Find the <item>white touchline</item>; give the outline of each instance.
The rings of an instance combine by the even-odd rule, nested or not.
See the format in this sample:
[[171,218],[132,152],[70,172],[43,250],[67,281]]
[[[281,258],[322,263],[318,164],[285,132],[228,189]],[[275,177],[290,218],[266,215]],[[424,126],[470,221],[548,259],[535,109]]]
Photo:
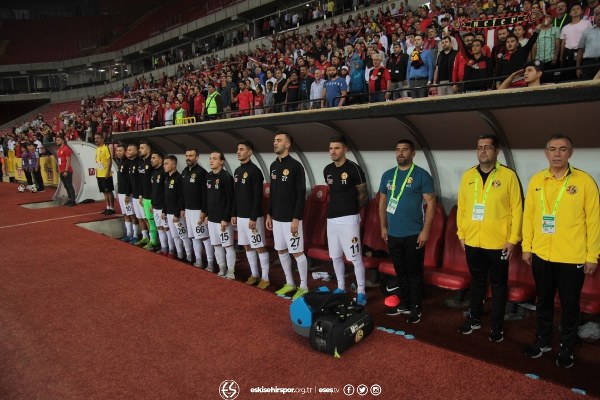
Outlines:
[[90,215],[97,214],[96,212],[91,212],[93,213],[89,213],[74,215],[62,217],[53,218],[44,220],[34,221],[18,224],[4,226],[0,226],[0,229],[16,227],[46,222],[58,220],[71,218]]

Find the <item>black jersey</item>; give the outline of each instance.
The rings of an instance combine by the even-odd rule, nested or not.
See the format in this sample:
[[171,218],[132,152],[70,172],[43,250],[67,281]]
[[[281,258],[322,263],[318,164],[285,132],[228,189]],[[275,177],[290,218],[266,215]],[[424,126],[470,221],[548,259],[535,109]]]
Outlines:
[[352,161],[346,160],[340,167],[336,167],[335,163],[331,163],[324,168],[323,174],[330,191],[327,218],[334,218],[359,214],[358,192],[356,186],[366,182],[365,174],[360,166]]
[[125,195],[129,194],[129,168],[130,160],[125,157],[116,160],[117,172],[117,192],[120,194],[125,194]]
[[167,214],[171,214],[179,218],[183,209],[183,194],[182,181],[181,174],[176,171],[170,175],[167,175],[164,183],[165,185],[165,206],[163,209],[163,213]]
[[234,172],[235,198],[233,212],[233,216],[247,218],[255,222],[258,217],[263,217],[262,200],[262,193],[264,178],[262,171],[251,161],[239,166]]
[[141,192],[140,182],[139,169],[143,169],[143,161],[140,157],[136,157],[130,160],[129,167],[129,188],[128,193],[131,197],[138,198]]
[[218,173],[208,172],[206,181],[207,189],[207,195],[206,212],[209,222],[219,223],[222,221],[230,222],[233,209],[233,178],[228,172],[223,169],[221,169]]
[[153,208],[159,210],[163,210],[165,207],[165,180],[167,176],[162,166],[158,167],[160,168],[153,169],[151,176],[151,187],[152,187],[150,199]]
[[271,184],[269,208],[269,213],[273,219],[282,222],[290,222],[294,219],[302,220],[304,211],[304,206],[306,199],[306,191],[305,174],[304,169],[300,162],[288,155],[282,159],[277,158],[271,165],[270,169],[271,173]]
[[151,158],[149,155],[146,159],[142,159],[142,163],[141,167],[139,171],[140,177],[140,195],[145,199],[150,199],[151,197],[152,186],[151,183],[152,168],[151,163]]
[[182,176],[183,188],[184,208],[191,210],[205,210],[206,198],[206,182],[207,172],[204,168],[197,164],[191,167],[187,167],[181,172]]

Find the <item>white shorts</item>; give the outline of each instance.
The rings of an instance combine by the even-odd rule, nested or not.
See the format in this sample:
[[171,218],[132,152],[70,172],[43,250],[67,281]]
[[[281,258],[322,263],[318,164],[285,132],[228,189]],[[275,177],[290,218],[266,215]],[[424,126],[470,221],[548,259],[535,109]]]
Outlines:
[[274,248],[278,251],[287,249],[289,253],[299,253],[304,251],[304,244],[303,225],[301,220],[300,220],[297,234],[293,236],[290,230],[291,226],[291,222],[281,222],[273,220],[273,226]]
[[190,238],[197,239],[204,239],[209,238],[208,225],[205,219],[205,224],[199,225],[198,222],[200,218],[201,210],[195,210],[185,209],[185,215],[187,227],[188,234]]
[[130,201],[129,205],[125,203],[125,199],[126,195],[124,194],[120,194],[119,192],[118,196],[118,200],[122,214],[128,216],[134,215],[134,212],[131,201]]
[[250,230],[248,226],[250,220],[249,218],[237,217],[238,245],[249,245],[253,249],[264,247],[265,228],[264,221],[264,217],[258,217],[256,223],[256,228],[254,231]]
[[208,221],[208,225],[210,237],[210,241],[213,246],[217,246],[220,245],[226,247],[232,246],[234,243],[233,232],[233,228],[231,224],[227,226],[224,232],[221,231],[221,225],[222,224]]
[[138,199],[136,198],[132,198],[131,196],[130,200],[130,204],[133,204],[133,208],[135,215],[138,219],[146,219],[144,208],[143,204],[140,204]]
[[331,258],[341,258],[344,254],[348,261],[355,261],[362,257],[362,252],[360,236],[360,224],[354,224],[350,225],[346,224],[336,224],[329,221],[327,223],[327,233],[329,254]]
[[162,219],[162,210],[153,209],[153,213],[155,225],[158,227],[169,228],[169,226],[166,218]]
[[168,224],[172,237],[178,237],[183,240],[188,238],[186,226],[186,222],[184,217],[179,217],[178,223],[173,221],[174,214],[167,214],[167,218]]

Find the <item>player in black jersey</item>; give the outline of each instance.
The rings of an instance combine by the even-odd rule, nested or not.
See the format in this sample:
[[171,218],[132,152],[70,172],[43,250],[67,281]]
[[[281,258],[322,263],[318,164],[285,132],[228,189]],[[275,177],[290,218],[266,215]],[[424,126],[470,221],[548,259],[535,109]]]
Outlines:
[[358,305],[366,305],[365,280],[365,268],[363,262],[360,235],[360,219],[359,210],[367,204],[368,199],[366,179],[362,168],[354,162],[346,158],[348,146],[344,136],[335,136],[330,139],[329,152],[333,162],[325,167],[323,173],[324,178],[330,190],[330,197],[327,215],[327,233],[329,254],[332,260],[338,283],[338,287],[334,293],[345,293],[345,267],[343,256],[354,265],[358,289],[357,300]]
[[[254,147],[251,141],[241,141],[237,147],[237,157],[241,164],[234,173],[235,197],[232,220],[232,225],[238,227],[238,244],[245,247],[247,257],[251,270],[251,275],[245,283],[251,285],[258,283],[258,288],[265,289],[269,286],[269,253],[265,250],[264,239],[264,220],[262,204],[262,194],[264,179],[262,172],[251,160]],[[262,280],[260,277],[258,265],[259,258],[262,271]]]
[[233,228],[231,224],[231,220],[233,204],[233,179],[231,175],[223,169],[224,161],[224,155],[220,152],[212,152],[209,157],[209,163],[211,170],[207,175],[207,197],[206,208],[201,215],[201,224],[207,217],[211,243],[214,247],[216,260],[219,267],[219,276],[224,276],[229,279],[235,279],[235,272],[236,254],[233,246],[234,242],[233,237]]
[[149,233],[150,239],[147,241],[142,241],[140,245],[146,250],[154,251],[158,246],[158,242],[157,231],[152,211],[151,210],[151,202],[150,198],[151,192],[151,176],[152,172],[151,157],[152,149],[150,143],[143,139],[139,144],[140,155],[143,162],[143,169],[140,169],[140,192],[142,199],[142,205],[145,217],[145,221],[149,229]]
[[181,174],[177,170],[177,158],[172,155],[165,157],[163,164],[167,178],[165,181],[165,205],[161,217],[164,218],[166,216],[170,231],[173,238],[177,252],[177,256],[180,260],[184,260],[184,253],[182,243],[185,247],[185,256],[188,262],[192,262],[192,246],[191,241],[187,234],[186,222],[183,214],[184,210],[182,180]]
[[[280,261],[286,277],[286,284],[275,293],[283,297],[295,290],[294,300],[308,292],[307,277],[308,266],[306,257],[304,253],[304,239],[302,223],[306,193],[305,173],[303,166],[289,155],[290,149],[293,143],[293,139],[288,133],[281,131],[274,136],[274,151],[278,158],[270,166],[271,176],[271,186],[269,212],[266,218],[266,228],[273,231],[275,249],[279,254]],[[300,276],[300,284],[299,289],[295,286],[292,273],[292,265],[289,253],[292,253],[296,260]]]
[[[129,189],[129,165],[130,161],[126,156],[126,149],[124,145],[120,144],[115,148],[116,158],[115,162],[117,169],[117,188],[118,200],[123,216],[124,214],[125,234],[120,240],[127,242],[130,242],[134,236],[137,236],[138,222],[131,203],[126,204],[125,199]],[[135,232],[133,228],[135,225]]]
[[168,222],[162,215],[162,211],[165,206],[165,183],[167,176],[164,170],[163,164],[164,158],[161,153],[154,151],[151,156],[151,164],[153,169],[151,176],[151,209],[156,227],[161,249],[157,253],[174,259],[175,248],[174,241],[170,233]]
[[[144,213],[139,201],[140,190],[139,169],[142,162],[141,158],[138,155],[138,146],[135,144],[129,144],[127,147],[127,157],[129,160],[128,181],[129,185],[127,193],[124,200],[126,205],[129,204],[132,206],[134,213],[138,222],[138,231],[141,231],[142,237],[148,239],[148,233],[147,226],[144,219],[145,217]],[[130,243],[135,244],[140,241],[134,225],[134,234]]]
[[198,164],[199,152],[197,149],[188,149],[185,154],[187,167],[182,172],[184,204],[188,235],[192,241],[193,248],[195,255],[195,260],[194,267],[203,268],[202,253],[202,247],[205,246],[207,257],[207,271],[213,272],[214,266],[214,250],[210,242],[207,222],[200,224],[201,211],[206,209],[206,183],[207,171]]

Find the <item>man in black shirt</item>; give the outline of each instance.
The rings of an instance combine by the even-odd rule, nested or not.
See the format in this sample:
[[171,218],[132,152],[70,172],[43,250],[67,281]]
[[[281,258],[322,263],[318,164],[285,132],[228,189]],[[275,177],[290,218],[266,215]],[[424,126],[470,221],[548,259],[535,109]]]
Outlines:
[[400,43],[394,43],[393,48],[393,54],[388,59],[386,65],[390,73],[391,79],[391,90],[393,90],[393,100],[402,97],[402,89],[407,86],[406,83],[406,76],[408,59],[408,55],[402,51],[402,47]]
[[[234,203],[232,221],[232,225],[238,227],[238,245],[244,245],[251,271],[251,275],[245,283],[251,285],[258,283],[258,288],[265,289],[269,286],[269,254],[264,247],[264,219],[262,205],[262,194],[264,179],[263,172],[250,160],[255,146],[249,141],[241,141],[237,147],[237,157],[241,164],[234,172]],[[262,279],[259,279],[258,260],[259,258],[262,271]]]
[[[145,217],[143,208],[140,203],[140,183],[139,170],[143,162],[138,155],[138,146],[134,144],[129,144],[127,147],[127,157],[129,160],[128,179],[129,185],[125,199],[125,204],[131,204],[136,218],[138,222],[138,228],[142,233],[142,239],[149,239],[148,234],[147,226],[145,222]],[[129,242],[134,245],[140,241],[134,225],[132,240]]]
[[442,51],[439,52],[434,73],[434,84],[449,84],[447,85],[437,87],[438,95],[448,95],[455,94],[451,84],[453,67],[457,51],[452,48],[452,39],[448,36],[444,36],[441,41]]
[[170,231],[173,238],[177,253],[177,257],[182,261],[184,258],[183,243],[185,243],[186,255],[187,262],[192,262],[191,242],[187,234],[186,223],[184,215],[183,192],[183,187],[181,174],[177,170],[177,160],[175,156],[171,155],[165,158],[163,163],[165,172],[167,175],[165,182],[165,206],[163,209],[161,217],[167,219]]
[[153,169],[151,176],[151,209],[156,227],[161,249],[158,253],[170,258],[174,258],[175,247],[173,239],[171,236],[166,218],[163,218],[162,212],[165,206],[165,181],[167,177],[163,167],[164,158],[162,154],[154,151],[151,156],[151,164]]
[[229,279],[235,279],[235,272],[236,254],[234,249],[233,230],[231,223],[233,204],[233,179],[231,175],[223,169],[224,161],[224,155],[220,152],[212,152],[209,157],[209,164],[211,171],[207,174],[206,185],[207,189],[206,204],[206,209],[202,211],[200,219],[201,224],[207,217],[210,240],[214,248],[216,261],[219,267],[219,276],[224,276]]
[[329,152],[333,162],[325,167],[323,173],[324,178],[330,190],[330,197],[327,215],[327,233],[329,254],[332,260],[338,283],[338,287],[334,293],[345,293],[345,267],[343,256],[345,255],[347,260],[353,263],[358,287],[357,304],[366,305],[367,298],[365,291],[365,269],[362,258],[360,234],[360,219],[359,210],[368,202],[367,186],[364,172],[359,165],[346,158],[348,147],[345,138],[341,136],[336,136],[330,139]]
[[[138,222],[131,203],[125,203],[125,199],[128,193],[129,185],[129,166],[130,160],[125,156],[126,150],[125,145],[118,144],[115,151],[116,155],[117,179],[117,187],[118,201],[120,205],[121,211],[124,216],[124,220],[126,233],[121,240],[129,243],[133,237],[137,236]],[[135,235],[134,234],[133,226],[135,226]]]
[[310,96],[311,86],[315,79],[308,74],[308,67],[304,65],[300,67],[299,93],[298,101],[305,101],[302,103],[300,103],[300,110],[306,110],[310,109]]
[[206,183],[207,171],[198,164],[199,152],[197,149],[188,149],[185,154],[187,167],[182,171],[183,190],[185,213],[188,235],[191,239],[195,256],[195,260],[194,267],[203,268],[202,253],[202,246],[206,248],[208,271],[213,273],[214,265],[214,251],[209,239],[209,235],[207,222],[200,224],[201,211],[206,209]]
[[[271,165],[271,188],[269,210],[266,220],[266,228],[273,231],[275,249],[279,254],[280,261],[286,277],[286,284],[275,293],[283,297],[295,290],[294,300],[308,292],[307,277],[308,266],[306,257],[304,253],[304,239],[302,223],[306,193],[305,174],[303,166],[289,155],[290,149],[293,143],[292,137],[287,132],[279,131],[274,137],[274,151],[278,158]],[[295,287],[292,271],[292,265],[289,252],[295,257],[300,275],[300,288]]]
[[149,142],[145,140],[141,140],[139,146],[140,152],[143,162],[143,169],[139,170],[140,178],[140,184],[141,188],[140,192],[142,199],[142,205],[144,210],[145,220],[149,228],[150,240],[142,241],[138,244],[146,250],[154,251],[158,246],[158,240],[156,227],[151,209],[151,202],[150,198],[151,194],[151,176],[152,172],[151,159],[151,154],[152,150]]

